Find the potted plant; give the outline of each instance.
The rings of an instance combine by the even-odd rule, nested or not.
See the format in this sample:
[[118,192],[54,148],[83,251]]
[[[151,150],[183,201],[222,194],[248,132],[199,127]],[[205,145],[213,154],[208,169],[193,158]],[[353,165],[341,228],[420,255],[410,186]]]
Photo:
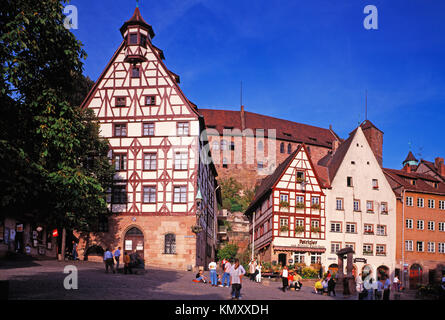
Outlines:
[[305,229],[304,226],[296,226],[295,229],[295,233],[300,233],[304,232]]
[[305,179],[301,177],[297,177],[296,180],[297,183],[301,183],[305,181]]
[[365,255],[372,255],[372,251],[368,250],[364,250],[363,253]]
[[320,227],[311,227],[311,232],[314,233],[320,233],[321,230]]
[[289,208],[289,202],[285,201],[280,201],[279,206],[281,208]]
[[289,231],[289,227],[286,225],[284,225],[280,227],[280,232],[285,232]]
[[297,202],[296,204],[296,208],[299,209],[304,209],[305,207],[304,202]]
[[311,206],[312,210],[313,209],[319,210],[320,208],[320,204],[316,203],[313,203]]

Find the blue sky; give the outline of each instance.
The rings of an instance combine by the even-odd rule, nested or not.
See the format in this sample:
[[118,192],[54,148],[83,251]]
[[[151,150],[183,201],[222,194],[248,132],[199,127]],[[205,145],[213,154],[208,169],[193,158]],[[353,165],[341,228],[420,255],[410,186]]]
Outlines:
[[[344,139],[365,116],[365,92],[368,91],[368,118],[385,133],[383,162],[385,167],[399,168],[410,148],[416,156],[432,161],[438,156],[444,157],[445,123],[445,0],[313,0],[309,1],[239,0],[185,0],[155,1],[141,0],[139,5],[143,18],[152,25],[156,34],[153,43],[164,51],[167,67],[181,77],[181,87],[187,97],[201,108],[240,109],[240,81],[243,81],[243,103],[248,111],[323,127],[331,126]],[[123,22],[131,18],[137,1],[71,0],[78,9],[79,28],[73,32],[83,44],[89,56],[85,61],[85,74],[96,80],[122,40],[119,29]],[[363,27],[364,7],[370,3],[378,8],[378,30],[367,30]]]

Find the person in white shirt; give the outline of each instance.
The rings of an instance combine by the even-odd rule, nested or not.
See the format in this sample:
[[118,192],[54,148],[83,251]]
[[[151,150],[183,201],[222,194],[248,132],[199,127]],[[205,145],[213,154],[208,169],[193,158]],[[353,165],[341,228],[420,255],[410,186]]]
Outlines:
[[240,265],[239,260],[240,259],[235,259],[235,263],[232,267],[230,271],[230,281],[232,284],[232,299],[238,300],[240,298],[240,294],[242,286],[242,280],[243,276],[246,272],[242,265]]
[[209,263],[210,277],[211,282],[212,286],[217,286],[217,274],[216,270],[217,264],[213,261]]
[[395,292],[399,292],[399,287],[400,281],[397,275],[396,275],[393,280],[393,289]]
[[108,268],[110,267],[114,275],[115,271],[114,268],[114,264],[113,255],[109,249],[107,248],[104,254],[104,260],[106,268],[106,273],[108,273]]
[[[222,286],[226,287],[230,287],[230,271],[232,266],[230,262],[227,259],[224,264],[224,267],[222,281]],[[227,286],[226,284],[227,281]]]
[[284,293],[288,286],[288,270],[287,266],[284,266],[282,271],[281,274],[283,286],[282,290],[283,290]]
[[261,282],[261,273],[262,265],[260,264],[258,264],[256,268],[257,272],[256,279],[255,279],[257,283]]

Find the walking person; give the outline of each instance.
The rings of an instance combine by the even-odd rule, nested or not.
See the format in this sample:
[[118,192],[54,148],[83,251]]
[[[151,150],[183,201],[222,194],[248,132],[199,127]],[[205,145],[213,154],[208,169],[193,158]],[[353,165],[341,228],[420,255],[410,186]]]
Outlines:
[[393,288],[394,292],[399,292],[400,281],[397,275],[396,274],[393,280]]
[[114,275],[115,271],[114,268],[114,264],[113,255],[109,249],[110,248],[106,248],[106,252],[104,254],[104,260],[106,268],[106,273],[108,273],[108,270],[110,267]]
[[119,268],[120,261],[121,251],[120,252],[121,247],[117,247],[119,248],[114,252],[114,256],[116,263],[116,270],[120,269]]
[[[223,287],[230,287],[230,271],[232,267],[231,263],[230,263],[227,259],[223,265],[224,265],[223,271],[222,284]],[[226,284],[227,282],[227,286]]]
[[365,278],[364,283],[364,289],[367,291],[366,300],[374,300],[374,291],[373,282],[375,282],[371,276],[370,274]]
[[131,275],[133,273],[132,270],[131,265],[131,261],[130,257],[127,252],[124,252],[123,260],[124,264],[124,274],[127,274],[128,271]]
[[289,273],[288,275],[288,270],[287,266],[284,266],[282,271],[281,272],[282,281],[283,285],[283,287],[282,289],[284,293],[288,286],[288,279]]
[[240,265],[239,260],[240,259],[235,259],[235,262],[230,271],[230,281],[232,284],[232,299],[238,300],[240,297],[241,290],[242,286],[242,280],[243,276],[246,272],[242,265]]
[[78,260],[77,245],[78,244],[74,241],[72,241],[72,248],[73,246],[72,252],[73,260]]
[[358,293],[358,300],[364,300],[367,294],[367,292],[368,291],[364,290],[364,286],[362,277],[362,273],[360,273],[358,277],[356,279],[356,290]]
[[333,277],[331,277],[333,276],[329,277],[328,284],[328,296],[331,296],[331,293],[333,293],[333,296],[336,296],[335,289],[336,283]]
[[389,276],[385,275],[384,280],[383,286],[384,284],[383,293],[383,300],[390,300],[390,290],[391,282],[389,278]]
[[212,287],[213,286],[217,286],[217,274],[216,269],[217,267],[216,262],[213,261],[209,263],[210,277]]
[[257,260],[253,259],[249,262],[249,276],[251,281],[254,281],[254,276],[257,265],[256,261]]
[[261,281],[261,276],[262,264],[258,264],[257,268],[256,269],[256,276],[255,281],[258,283],[262,282]]

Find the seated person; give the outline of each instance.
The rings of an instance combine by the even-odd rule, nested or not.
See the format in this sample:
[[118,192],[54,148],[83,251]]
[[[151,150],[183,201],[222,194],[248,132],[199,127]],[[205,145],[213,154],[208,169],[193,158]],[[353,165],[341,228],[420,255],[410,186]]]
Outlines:
[[300,290],[302,286],[302,280],[301,276],[297,273],[294,273],[293,278],[294,285],[296,290]]
[[327,294],[328,292],[328,281],[325,277],[322,282],[323,292],[323,294]]
[[217,274],[217,285],[221,287],[222,287],[222,275]]
[[294,283],[293,278],[294,273],[293,272],[289,272],[288,279],[288,281],[289,289],[293,287],[294,287]]
[[207,282],[206,279],[205,275],[204,275],[202,270],[198,270],[200,271],[196,274],[196,278],[192,281],[197,282],[201,282],[205,283]]
[[317,293],[322,294],[323,292],[323,286],[322,281],[321,279],[317,281],[314,286],[315,293]]

